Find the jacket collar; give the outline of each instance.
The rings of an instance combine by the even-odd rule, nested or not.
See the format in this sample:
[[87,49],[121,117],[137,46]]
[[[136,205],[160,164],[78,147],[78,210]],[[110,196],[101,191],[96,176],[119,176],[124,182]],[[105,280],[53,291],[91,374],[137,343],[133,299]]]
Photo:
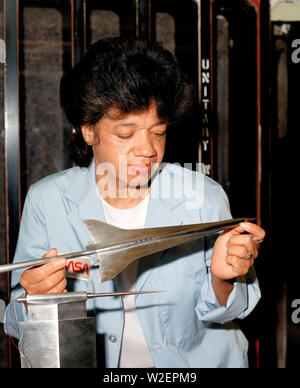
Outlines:
[[95,163],[93,159],[88,168],[80,167],[76,167],[73,169],[74,173],[70,175],[69,180],[66,185],[65,191],[64,192],[64,196],[69,200],[73,202],[78,205],[85,201],[87,197],[94,193],[96,189],[95,170]]
[[86,219],[95,219],[101,221],[105,220],[101,202],[97,195],[97,189],[95,177],[95,165],[93,161],[88,168],[77,168],[78,170],[74,174],[70,176],[70,181],[64,193],[64,195],[67,199],[75,204],[68,215],[70,222],[82,245],[82,250],[91,241],[91,237],[83,222]]
[[[150,198],[145,227],[148,228],[158,226],[165,226],[178,224],[178,218],[175,220],[171,213],[174,209],[185,201],[184,197],[177,198],[171,190],[173,186],[172,175],[168,168],[168,165],[164,165],[157,173],[153,179],[151,186]],[[95,176],[95,163],[93,159],[88,168],[80,168],[80,172],[72,177],[64,193],[65,197],[70,200],[78,206],[80,215],[85,219],[97,219],[104,222],[104,215],[101,203],[98,198],[96,181]]]

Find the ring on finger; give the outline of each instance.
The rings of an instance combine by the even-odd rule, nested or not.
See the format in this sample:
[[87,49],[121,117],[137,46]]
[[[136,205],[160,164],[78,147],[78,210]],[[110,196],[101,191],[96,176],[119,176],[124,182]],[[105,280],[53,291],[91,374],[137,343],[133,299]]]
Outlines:
[[255,236],[251,234],[252,235],[250,235],[253,240],[256,244],[260,244],[264,241],[262,240],[255,239],[257,238]]
[[250,249],[249,251],[248,249],[247,254],[245,257],[241,258],[241,259],[246,261],[251,259],[253,255],[252,251]]

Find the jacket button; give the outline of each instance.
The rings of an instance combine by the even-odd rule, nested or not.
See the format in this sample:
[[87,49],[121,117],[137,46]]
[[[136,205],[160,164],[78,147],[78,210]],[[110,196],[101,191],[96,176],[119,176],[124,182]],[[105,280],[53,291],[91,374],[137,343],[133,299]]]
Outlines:
[[109,335],[108,340],[113,343],[117,342],[117,337],[113,335]]

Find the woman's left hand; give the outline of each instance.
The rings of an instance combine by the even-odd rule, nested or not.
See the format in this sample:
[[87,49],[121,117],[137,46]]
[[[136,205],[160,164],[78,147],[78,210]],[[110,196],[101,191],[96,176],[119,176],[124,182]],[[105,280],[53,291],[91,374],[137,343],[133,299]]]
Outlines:
[[[259,226],[255,224],[247,222],[243,222],[236,227],[228,231],[224,231],[217,239],[214,246],[211,264],[211,274],[216,278],[222,280],[229,280],[239,276],[246,275],[253,264],[258,255],[259,245],[265,238],[265,231]],[[241,234],[246,232],[248,234]]]

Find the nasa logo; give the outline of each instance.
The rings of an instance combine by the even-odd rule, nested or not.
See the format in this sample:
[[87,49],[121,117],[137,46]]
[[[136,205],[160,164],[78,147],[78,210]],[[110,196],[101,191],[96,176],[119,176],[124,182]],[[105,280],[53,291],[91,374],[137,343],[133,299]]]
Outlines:
[[67,265],[67,271],[71,271],[71,267],[73,272],[77,272],[84,273],[86,271],[87,274],[89,274],[89,268],[87,263],[78,262],[74,262],[74,260],[70,260]]
[[69,259],[67,263],[66,270],[66,277],[71,278],[79,279],[82,280],[89,281],[91,277],[90,264],[90,259],[87,257],[81,257],[77,259]]

